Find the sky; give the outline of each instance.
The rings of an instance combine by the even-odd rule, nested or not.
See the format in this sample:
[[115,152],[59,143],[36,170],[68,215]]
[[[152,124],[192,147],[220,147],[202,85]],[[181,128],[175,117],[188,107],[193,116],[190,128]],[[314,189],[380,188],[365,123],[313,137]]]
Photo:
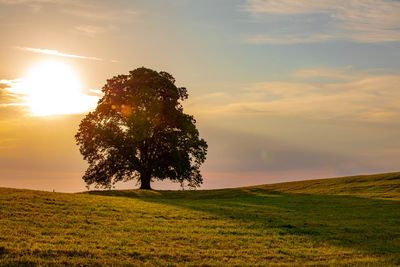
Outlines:
[[[0,0],[0,186],[69,192],[85,191],[85,185],[81,178],[87,166],[80,155],[74,139],[80,121],[95,105],[100,95],[99,90],[109,78],[143,66],[172,74],[177,84],[188,88],[189,98],[184,105],[185,112],[195,115],[200,134],[209,144],[208,157],[202,168],[204,183],[202,189],[233,187],[317,178],[399,171],[400,155],[400,1],[394,0],[240,0],[177,0],[173,1],[137,0]],[[180,186],[169,182],[157,182],[152,186],[157,189],[174,189]],[[135,188],[136,182],[117,184],[117,188]]]

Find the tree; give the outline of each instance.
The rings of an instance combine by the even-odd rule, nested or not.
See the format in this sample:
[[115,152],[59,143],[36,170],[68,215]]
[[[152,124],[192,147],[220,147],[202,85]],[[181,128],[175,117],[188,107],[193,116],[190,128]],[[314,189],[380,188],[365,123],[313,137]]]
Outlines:
[[137,179],[140,183],[140,189],[151,189],[151,181],[168,179],[182,184],[186,183],[190,187],[198,187],[202,182],[202,177],[200,171],[200,165],[205,161],[207,150],[207,144],[205,140],[200,138],[193,116],[183,113],[183,108],[181,102],[188,98],[187,90],[183,87],[176,87],[174,78],[168,72],[158,72],[142,67],[129,72],[129,75],[119,75],[109,79],[102,89],[104,95],[99,101],[96,109],[88,114],[80,123],[78,132],[75,136],[76,142],[84,159],[88,162],[89,166],[83,177],[88,187],[93,184],[98,188],[111,188],[116,182]]

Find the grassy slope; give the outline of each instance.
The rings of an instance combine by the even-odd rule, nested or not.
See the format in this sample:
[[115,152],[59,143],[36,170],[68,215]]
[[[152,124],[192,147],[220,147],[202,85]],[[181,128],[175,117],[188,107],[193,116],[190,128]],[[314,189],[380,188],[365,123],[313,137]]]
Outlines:
[[188,192],[160,191],[145,192],[139,191],[120,191],[92,192],[88,194],[69,194],[0,188],[0,265],[179,265],[297,265],[301,266],[310,265],[400,265],[400,173],[306,181],[244,188]]

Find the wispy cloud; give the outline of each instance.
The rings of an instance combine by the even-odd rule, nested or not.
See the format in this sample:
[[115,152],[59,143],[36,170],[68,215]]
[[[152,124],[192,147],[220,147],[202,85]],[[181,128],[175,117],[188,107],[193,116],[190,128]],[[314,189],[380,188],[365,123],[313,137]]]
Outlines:
[[[275,34],[261,34],[251,37],[246,38],[247,42],[255,44],[289,44],[306,43],[336,40],[347,40],[355,42],[371,43],[386,42],[396,42],[400,41],[400,2],[388,0],[328,0],[324,1],[314,0],[303,1],[283,0],[249,0],[243,9],[256,17],[272,16],[283,17],[287,17],[291,16],[293,24],[300,25],[306,21],[309,17],[319,15],[330,21],[334,26],[334,34],[330,35],[324,34],[333,29],[325,29],[320,24],[320,32],[300,35],[292,34],[283,35]],[[308,18],[304,18],[306,14]]]
[[80,25],[75,27],[75,30],[83,34],[84,35],[91,37],[94,37],[99,34],[105,33],[110,31],[115,28],[112,26],[104,26],[86,25]]
[[18,106],[20,101],[19,97],[15,94],[12,92],[12,88],[21,83],[21,79],[7,80],[4,79],[0,80],[0,106]]
[[353,80],[357,78],[361,78],[364,74],[359,72],[355,72],[352,67],[353,66],[347,66],[343,68],[327,68],[323,67],[317,68],[310,68],[300,69],[294,72],[293,76],[297,78],[306,79],[318,79],[323,78],[335,80]]
[[50,6],[57,7],[58,12],[76,17],[87,20],[96,21],[120,21],[135,18],[141,13],[137,10],[133,10],[128,8],[116,8],[112,5],[110,5],[106,2],[94,1],[86,0],[88,1],[72,0],[0,0],[0,4],[11,5],[23,5],[29,8],[35,12],[39,12]]
[[0,88],[3,88],[11,86],[12,84],[16,82],[16,80],[11,80],[1,79],[0,82]]
[[55,3],[59,3],[64,2],[61,0],[0,0],[0,4],[18,5],[21,4],[44,4]]
[[104,61],[104,59],[96,57],[86,56],[73,54],[65,53],[61,52],[57,50],[47,49],[41,48],[21,47],[15,47],[18,49],[25,51],[42,54],[54,56],[64,57],[68,58],[83,59],[99,61]]
[[0,108],[9,107],[14,107],[23,106],[23,100],[20,94],[14,93],[13,88],[17,86],[21,83],[22,79],[7,80],[3,79],[1,80],[0,81]]
[[335,36],[331,35],[316,34],[304,35],[293,34],[291,35],[274,35],[261,34],[248,37],[245,40],[246,43],[257,44],[294,44],[315,43],[326,42],[335,39]]
[[[47,55],[54,56],[64,57],[69,58],[80,59],[98,61],[106,61],[105,59],[97,57],[79,55],[61,52],[57,50],[41,48],[21,47],[14,47],[17,49],[29,52]],[[107,61],[114,63],[118,63],[120,61],[116,60],[112,59]]]
[[[219,103],[206,103],[196,112],[216,115],[239,114],[260,114],[291,117],[298,117],[321,120],[329,119],[351,121],[377,122],[394,123],[400,116],[400,92],[398,87],[400,83],[400,74],[374,74],[359,72],[346,68],[342,69],[315,68],[298,70],[288,77],[290,81],[279,81],[259,82],[242,89],[234,95],[232,94],[221,96]],[[327,81],[321,81],[317,78],[327,78]]]
[[[0,124],[5,121],[13,120],[19,116],[21,116],[23,113],[24,106],[23,106],[21,98],[17,95],[10,91],[12,87],[19,83],[20,79],[12,80],[7,80],[1,79],[0,82]],[[2,145],[0,141],[0,148],[2,148]]]
[[333,13],[333,17],[337,19],[340,24],[339,26],[348,31],[350,34],[349,38],[355,41],[371,43],[378,42],[400,41],[400,1],[394,1],[370,0],[369,1],[361,0],[356,1],[347,1]]
[[139,17],[140,12],[136,10],[126,9],[119,9],[98,5],[99,4],[92,5],[86,4],[88,3],[82,4],[80,3],[79,5],[71,6],[60,11],[65,14],[81,18],[82,19],[94,21],[104,21],[109,23],[112,22],[118,22],[130,20],[135,19]]
[[301,14],[322,12],[327,12],[332,9],[331,5],[333,1],[329,1],[311,0],[306,1],[298,0],[300,1],[290,0],[248,0],[245,6],[246,10],[253,13],[261,13],[284,14]]
[[400,115],[400,111],[397,100],[400,96],[398,89],[395,85],[400,83],[400,78],[397,76],[370,76],[348,82],[317,84],[313,83],[309,84],[300,82],[282,84],[278,82],[268,82],[255,85],[260,90],[268,94],[274,93],[275,97],[272,101],[259,101],[248,103],[235,103],[229,108],[239,110],[243,108],[260,112],[293,116],[302,116],[317,119],[331,119],[382,122],[391,122]]

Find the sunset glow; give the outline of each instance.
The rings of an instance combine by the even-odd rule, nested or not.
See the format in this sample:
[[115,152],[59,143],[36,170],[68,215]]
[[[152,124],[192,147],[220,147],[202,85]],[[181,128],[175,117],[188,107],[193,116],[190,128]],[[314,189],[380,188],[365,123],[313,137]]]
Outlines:
[[[86,188],[82,176],[87,168],[74,139],[81,120],[96,107],[108,80],[141,67],[167,72],[175,78],[175,85],[186,87],[189,97],[182,104],[186,113],[195,117],[200,135],[208,142],[207,159],[202,167],[204,182],[201,189],[228,188],[315,178],[391,172],[399,171],[400,162],[400,1],[386,0],[351,1],[335,0],[254,0],[188,1],[22,0],[0,0],[0,17],[3,39],[0,46],[0,186],[68,192],[80,192]],[[113,105],[116,110],[127,116],[135,110],[133,104]],[[154,182],[155,189],[180,189],[179,183]],[[136,184],[116,183],[116,188],[132,189]]]

